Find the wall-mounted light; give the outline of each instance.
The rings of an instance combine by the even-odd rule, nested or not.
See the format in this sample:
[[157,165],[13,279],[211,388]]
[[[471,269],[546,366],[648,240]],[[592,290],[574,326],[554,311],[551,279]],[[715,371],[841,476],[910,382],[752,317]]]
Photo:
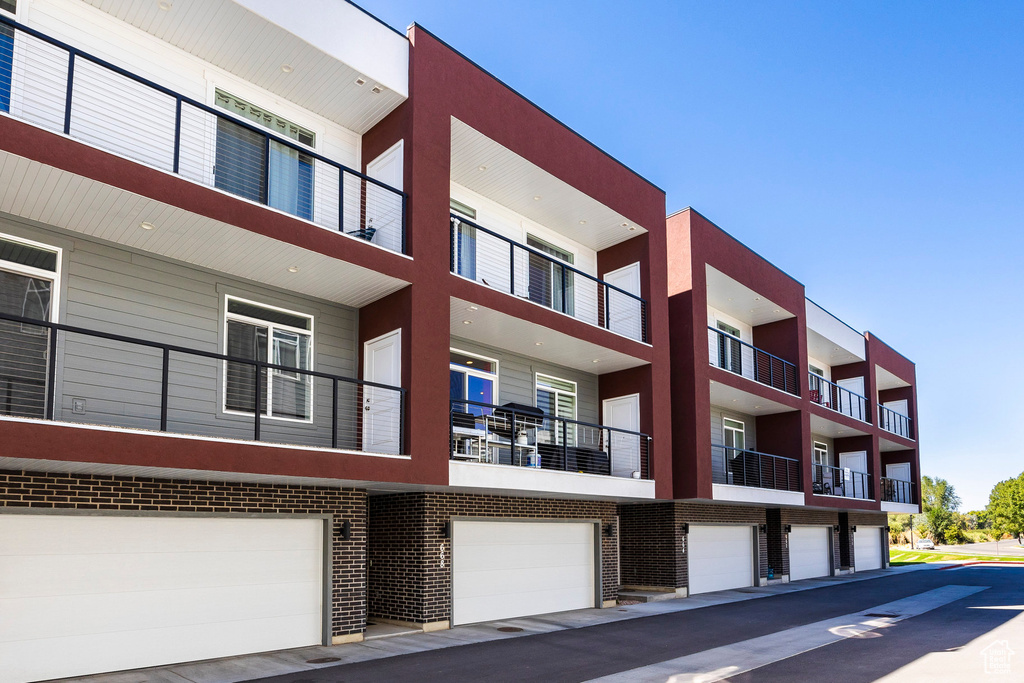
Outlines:
[[850,527],[850,531],[855,533],[857,531],[857,527],[855,525]]
[[605,537],[611,538],[615,536],[615,527],[614,523],[606,523],[603,527],[603,532]]
[[442,534],[445,539],[451,539],[452,535],[451,526],[451,521],[445,521],[442,527]]
[[788,524],[783,526],[783,532],[787,534],[791,533],[792,531],[792,526]]
[[884,527],[884,530],[888,533],[891,531],[890,526],[888,526],[888,525]]
[[766,534],[767,532],[767,526],[766,524],[762,524],[758,526],[758,532],[762,534]]
[[838,534],[840,531],[840,525],[837,524],[833,526],[833,531]]
[[347,541],[351,539],[351,522],[348,520],[344,520],[337,528],[337,534],[340,539],[344,541]]
[[685,522],[681,525],[681,531],[683,535],[687,535],[689,532],[689,524]]

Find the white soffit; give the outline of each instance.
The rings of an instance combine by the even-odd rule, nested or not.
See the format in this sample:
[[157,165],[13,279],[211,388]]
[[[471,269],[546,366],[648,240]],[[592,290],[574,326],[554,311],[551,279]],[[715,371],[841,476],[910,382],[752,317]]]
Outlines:
[[793,411],[793,408],[777,402],[766,399],[754,394],[748,393],[726,384],[712,380],[710,380],[710,401],[712,405],[728,410],[734,411],[754,416],[765,415]]
[[598,375],[646,365],[647,361],[586,341],[536,323],[452,297],[450,308],[450,332],[452,337],[459,337],[540,360]]
[[879,439],[880,449],[881,452],[907,451],[908,450],[912,450],[906,446],[886,439],[883,437]]
[[855,436],[862,436],[867,434],[867,432],[852,428],[845,425],[821,417],[815,414],[810,415],[812,436],[816,434],[822,436],[833,438],[843,438]]
[[707,283],[707,301],[708,305],[719,310],[752,326],[756,326],[796,317],[793,313],[705,263]]
[[[123,190],[5,152],[0,151],[0,212],[126,246],[141,251],[306,295],[358,308],[407,286],[402,280],[264,236]],[[143,221],[153,224],[156,229],[144,230],[139,226]],[[351,239],[339,234],[334,237],[339,240]],[[296,273],[288,272],[293,265],[299,269]]]
[[829,362],[830,367],[866,360],[866,341],[863,335],[857,332],[813,302],[807,299],[806,308],[808,335],[808,353],[811,357]]
[[878,391],[906,387],[912,386],[909,383],[901,379],[896,375],[880,366],[875,365],[876,375],[876,388]]
[[544,170],[457,119],[451,118],[451,180],[589,248],[599,251],[642,234],[646,230],[633,221]]
[[[88,4],[222,69],[361,134],[367,131],[408,97],[408,40],[344,0],[306,0],[301,4],[250,0],[173,0],[166,11],[154,0],[83,0]],[[355,83],[358,77],[367,81],[362,87]],[[285,73],[281,66],[288,65],[293,71]],[[371,90],[380,85],[380,94]]]

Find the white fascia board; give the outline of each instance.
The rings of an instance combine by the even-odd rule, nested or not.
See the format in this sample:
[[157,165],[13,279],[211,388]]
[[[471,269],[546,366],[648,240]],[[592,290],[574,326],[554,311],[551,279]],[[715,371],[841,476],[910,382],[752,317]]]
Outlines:
[[806,303],[806,313],[807,327],[854,355],[862,360],[866,360],[866,341],[864,335],[856,331],[824,309],[808,299]]
[[804,506],[804,493],[796,492],[721,484],[713,484],[712,495],[713,500],[747,503],[755,503]]
[[909,514],[919,514],[919,509],[918,505],[883,501],[881,503],[881,511],[890,513]]
[[511,495],[528,492],[535,493],[558,494],[568,497],[578,496],[616,498],[655,499],[655,481],[547,470],[536,468],[468,462],[449,461],[449,486],[506,493]]
[[283,3],[276,0],[234,0],[239,4],[300,38],[316,48],[357,70],[373,81],[403,95],[408,98],[409,40],[346,0],[306,0],[299,6],[293,3]]

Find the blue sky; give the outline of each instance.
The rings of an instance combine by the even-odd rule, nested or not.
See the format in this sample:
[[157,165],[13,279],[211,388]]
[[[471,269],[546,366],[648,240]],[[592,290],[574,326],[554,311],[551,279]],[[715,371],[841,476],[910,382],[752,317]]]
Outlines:
[[984,507],[993,483],[1024,471],[1024,449],[1014,436],[1024,413],[1024,325],[1022,317],[1024,238],[1024,3],[866,2],[583,2],[456,0],[360,0],[363,7],[398,29],[417,21],[668,193],[668,211],[692,206],[806,285],[808,296],[856,328],[869,330],[918,363],[922,472],[948,479],[962,496],[965,510]]

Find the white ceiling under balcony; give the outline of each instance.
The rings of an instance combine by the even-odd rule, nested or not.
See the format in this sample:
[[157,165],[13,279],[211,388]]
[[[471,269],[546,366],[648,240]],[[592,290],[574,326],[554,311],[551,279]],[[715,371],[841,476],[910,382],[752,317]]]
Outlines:
[[912,386],[908,383],[891,372],[879,366],[875,365],[876,375],[876,389],[879,391],[907,387]]
[[[408,40],[346,1],[310,0],[299,4],[254,0],[176,0],[159,3],[155,0],[82,0],[131,25],[262,88],[362,134],[408,98]],[[356,81],[361,78],[366,82],[361,87]]]
[[[209,218],[123,190],[5,152],[0,151],[0,212],[122,245],[136,250],[348,306],[358,308],[407,286],[402,280],[264,236],[236,226]],[[149,230],[141,228],[143,221],[155,227]],[[354,239],[338,234],[337,240]]]
[[708,305],[751,326],[756,326],[796,317],[793,314],[779,305],[714,268],[706,264],[707,292],[707,301]]
[[599,375],[645,365],[646,361],[572,336],[533,322],[452,297],[450,308],[450,332],[452,336],[467,339],[515,353],[586,372]]
[[713,380],[710,383],[710,401],[712,405],[729,410],[749,415],[756,416],[773,414],[792,411],[791,407],[736,388]]
[[451,123],[451,180],[585,246],[598,251],[632,238],[646,231],[643,227],[453,117]]
[[811,430],[812,434],[833,438],[842,438],[867,435],[866,431],[855,429],[843,424],[826,419],[812,413],[811,418]]
[[808,353],[810,357],[826,362],[832,367],[866,360],[866,342],[864,336],[810,300],[806,301],[806,309],[808,332]]

